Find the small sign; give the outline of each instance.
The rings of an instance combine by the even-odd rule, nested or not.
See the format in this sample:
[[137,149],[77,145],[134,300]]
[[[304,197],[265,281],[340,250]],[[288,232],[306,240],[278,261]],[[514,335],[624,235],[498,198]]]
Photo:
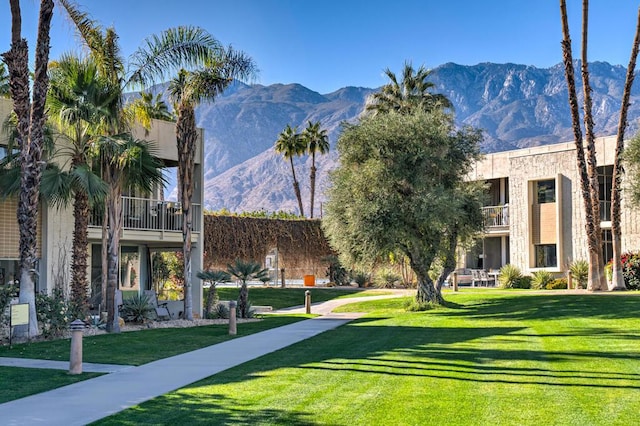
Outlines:
[[29,324],[29,303],[24,303],[22,304],[16,304],[10,305],[11,309],[11,326],[25,325]]

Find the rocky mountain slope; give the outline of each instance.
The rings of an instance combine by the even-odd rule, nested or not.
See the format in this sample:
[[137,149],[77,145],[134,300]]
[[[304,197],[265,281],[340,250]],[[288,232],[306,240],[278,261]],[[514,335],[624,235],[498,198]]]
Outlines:
[[[232,211],[273,210],[297,211],[297,205],[292,191],[289,165],[271,149],[278,135],[288,123],[303,128],[308,120],[319,120],[328,131],[333,148],[338,137],[341,122],[357,120],[367,98],[375,89],[349,87],[327,94],[320,94],[297,84],[263,86],[235,84],[214,102],[202,105],[197,109],[198,125],[205,129],[206,146],[205,173],[205,208],[216,210],[224,207]],[[483,151],[487,153],[572,140],[572,135],[564,73],[561,65],[544,69],[525,65],[483,63],[471,67],[448,63],[434,69],[431,78],[436,85],[436,92],[443,93],[454,103],[457,123],[485,129]],[[618,113],[626,71],[624,67],[598,62],[591,64],[596,135],[614,134],[617,130]],[[333,152],[317,159],[319,170],[320,202],[323,188],[327,183],[326,172],[335,166],[337,155]],[[302,158],[295,162],[307,210],[309,187],[308,176],[309,158]],[[640,116],[640,107],[637,102],[640,91],[636,84],[629,116],[632,127],[627,134],[632,135],[637,128],[636,118]],[[316,201],[315,217],[320,215],[320,203]]]

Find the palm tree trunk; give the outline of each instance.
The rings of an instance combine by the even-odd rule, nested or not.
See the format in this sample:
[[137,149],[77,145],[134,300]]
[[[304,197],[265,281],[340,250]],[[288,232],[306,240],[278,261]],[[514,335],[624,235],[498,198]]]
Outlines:
[[292,157],[290,157],[290,161],[292,172],[293,182],[294,192],[296,196],[298,203],[299,207],[300,215],[304,217],[304,213],[303,206],[299,184],[296,177],[295,170]]
[[241,318],[246,318],[248,309],[248,289],[246,281],[243,281],[239,292],[238,307],[238,312]]
[[71,275],[71,298],[75,306],[84,318],[88,311],[88,303],[87,290],[88,286],[87,273],[87,263],[88,255],[87,251],[88,243],[88,218],[90,212],[87,193],[80,191],[75,193],[74,208],[74,224]]
[[315,187],[316,174],[315,159],[315,152],[312,152],[312,165],[310,171],[310,218],[314,218],[314,207]]
[[192,271],[192,263],[191,259],[192,245],[191,241],[192,227],[192,198],[194,190],[194,163],[197,133],[195,117],[195,112],[192,107],[181,105],[178,114],[178,119],[176,125],[176,134],[178,153],[178,159],[180,182],[179,180],[183,219],[182,227],[183,237],[184,275],[184,311],[185,319],[193,321]]
[[18,144],[21,154],[21,189],[18,204],[17,217],[20,233],[20,302],[29,304],[29,324],[26,330],[21,327],[16,331],[19,336],[27,334],[34,336],[39,333],[35,305],[35,284],[33,280],[37,256],[37,219],[39,212],[39,189],[42,173],[43,127],[46,119],[45,112],[45,102],[48,85],[47,67],[49,58],[50,42],[49,34],[54,5],[53,0],[42,0],[40,6],[37,39],[35,53],[35,69],[33,83],[33,104],[29,99],[29,84],[28,49],[26,40],[21,37],[21,8],[18,0],[9,0],[12,17],[12,38],[10,50],[2,55],[8,69],[10,78],[10,91],[14,104],[14,110],[18,118]]
[[636,61],[640,44],[640,7],[638,13],[635,35],[629,62],[627,70],[619,120],[613,171],[612,182],[611,217],[612,231],[613,254],[612,269],[612,282],[609,288],[611,290],[625,290],[626,288],[623,277],[621,259],[621,207],[620,203],[621,199],[621,181],[623,171],[623,167],[621,163],[624,149],[624,137],[627,124],[627,115],[630,102],[630,96],[635,74]]
[[108,332],[120,333],[119,318],[119,313],[115,295],[118,286],[119,264],[119,247],[122,211],[121,188],[114,184],[115,180],[112,175],[110,185],[107,203],[107,210],[105,214],[107,215],[108,226],[107,251],[108,255],[107,278],[107,295],[106,299],[107,317],[107,321],[106,328]]
[[[576,150],[577,166],[580,178],[580,185],[585,212],[585,224],[588,247],[589,267],[588,290],[599,290],[603,281],[603,266],[601,260],[600,234],[599,217],[594,216],[594,203],[599,201],[591,199],[594,193],[591,189],[590,178],[585,157],[578,103],[575,81],[571,44],[565,0],[560,1],[563,38],[562,44],[563,60],[568,89],[568,99],[570,107]],[[585,118],[585,122],[593,121],[591,117]]]

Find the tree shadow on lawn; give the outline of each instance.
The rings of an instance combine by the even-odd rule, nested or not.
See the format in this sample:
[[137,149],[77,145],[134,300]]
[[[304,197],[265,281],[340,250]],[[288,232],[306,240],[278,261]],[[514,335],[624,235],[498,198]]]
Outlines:
[[636,295],[582,295],[566,294],[550,295],[528,294],[519,293],[513,296],[488,297],[479,303],[459,304],[448,300],[444,306],[452,309],[432,312],[434,315],[457,316],[472,318],[485,318],[505,320],[523,320],[581,318],[620,319],[637,318],[640,310],[640,297]]

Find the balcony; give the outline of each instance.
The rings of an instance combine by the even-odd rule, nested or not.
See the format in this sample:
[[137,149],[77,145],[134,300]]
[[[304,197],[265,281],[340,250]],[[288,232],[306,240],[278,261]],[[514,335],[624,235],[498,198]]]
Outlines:
[[[147,231],[157,231],[182,232],[182,221],[183,219],[181,205],[179,202],[130,197],[122,196],[122,222],[124,230]],[[192,204],[192,231],[198,234],[201,230],[201,204]],[[95,227],[102,227],[102,213],[94,211],[91,216],[89,225]]]
[[508,205],[503,205],[501,206],[487,206],[482,208],[483,220],[485,230],[489,231],[496,230],[503,230],[509,227],[509,216]]

